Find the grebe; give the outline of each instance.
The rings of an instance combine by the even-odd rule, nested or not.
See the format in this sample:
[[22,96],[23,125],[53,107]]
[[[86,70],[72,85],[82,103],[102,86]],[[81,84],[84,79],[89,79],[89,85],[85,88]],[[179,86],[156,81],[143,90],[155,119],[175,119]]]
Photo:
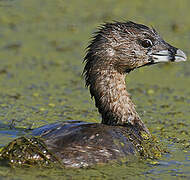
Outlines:
[[[7,154],[10,154],[10,159],[11,163],[30,164],[30,160],[39,161],[45,157],[51,160],[51,155],[61,163],[65,167],[87,167],[95,164],[106,163],[112,160],[116,160],[133,155],[142,154],[143,141],[145,140],[144,135],[151,136],[149,131],[137,113],[128,93],[126,90],[125,77],[130,71],[140,67],[165,62],[178,62],[187,60],[184,52],[179,49],[172,46],[162,39],[155,29],[129,21],[130,22],[121,22],[107,23],[101,26],[88,47],[87,53],[84,59],[85,65],[83,73],[86,83],[89,88],[91,95],[95,100],[95,104],[102,117],[102,123],[92,123],[77,121],[70,121],[57,123],[44,126],[33,130],[31,138],[22,137],[15,140],[1,151],[1,159],[7,159]],[[39,147],[39,149],[44,151],[44,155],[34,151],[32,144]],[[30,146],[25,147],[21,146],[21,142],[27,143],[31,142]],[[27,149],[31,149],[31,154]]]

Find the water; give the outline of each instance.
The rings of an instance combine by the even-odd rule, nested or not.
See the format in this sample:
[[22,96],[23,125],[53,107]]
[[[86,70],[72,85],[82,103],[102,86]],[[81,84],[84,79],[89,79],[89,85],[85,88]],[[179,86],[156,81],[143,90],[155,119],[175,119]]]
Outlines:
[[[161,0],[156,2],[151,0],[143,1],[116,1],[100,0],[94,1],[54,0],[36,0],[30,1],[8,0],[0,0],[0,7],[0,120],[0,145],[3,146],[15,138],[24,134],[25,130],[61,120],[83,120],[91,122],[100,122],[100,118],[81,77],[83,67],[82,60],[91,34],[99,24],[106,21],[117,20],[131,20],[145,24],[154,26],[169,43],[189,53],[189,46],[190,31],[189,14],[190,1],[186,0],[181,1],[175,0]],[[169,153],[163,156],[161,160],[149,161],[137,161],[121,164],[112,164],[85,169],[74,170],[70,169],[11,169],[0,165],[0,179],[118,179],[190,179],[190,142],[189,138],[190,126],[190,112],[189,108],[190,98],[190,63],[186,62],[152,66],[135,70],[126,79],[129,91],[132,95],[133,100],[136,104],[139,113],[152,132],[168,149]]]

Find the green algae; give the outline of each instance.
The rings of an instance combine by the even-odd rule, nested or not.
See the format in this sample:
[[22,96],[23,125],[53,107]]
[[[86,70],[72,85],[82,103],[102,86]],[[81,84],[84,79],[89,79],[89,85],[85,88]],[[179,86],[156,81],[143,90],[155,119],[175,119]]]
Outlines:
[[[2,146],[23,134],[23,129],[34,128],[52,122],[71,119],[84,120],[91,122],[100,122],[100,119],[88,92],[84,87],[83,79],[80,76],[83,66],[81,62],[84,55],[84,50],[92,33],[98,25],[105,21],[116,20],[131,20],[154,26],[168,42],[184,50],[189,54],[189,31],[190,27],[189,22],[189,9],[190,5],[188,0],[178,1],[179,0],[157,1],[150,0],[146,1],[141,1],[137,0],[133,1],[106,1],[91,1],[87,3],[81,0],[77,1],[69,0],[45,0],[22,1],[14,0],[1,0],[0,5],[0,60],[1,64],[0,69],[0,123],[2,121],[0,141]],[[125,179],[145,179],[149,178],[166,179],[189,178],[189,154],[190,150],[189,143],[189,136],[190,128],[189,124],[190,114],[189,108],[190,96],[189,86],[190,82],[189,63],[160,65],[137,70],[129,75],[127,79],[128,87],[137,107],[138,111],[146,125],[159,140],[168,147],[170,153],[157,161],[144,161],[120,165],[117,164],[93,169],[73,171],[73,170],[61,171],[53,169],[48,171],[35,169],[30,171],[23,169],[17,169],[13,172],[8,168],[4,167],[0,167],[0,176],[5,179],[58,179],[62,178],[69,179],[102,179]],[[48,104],[56,105],[53,107]]]
[[58,158],[48,150],[46,146],[41,138],[33,137],[29,138],[25,137],[20,137],[9,143],[8,145],[1,149],[0,154],[0,158],[4,163],[5,164],[9,165],[12,167],[31,167],[36,166],[41,168],[43,167],[44,168],[48,167],[49,168],[62,166]]

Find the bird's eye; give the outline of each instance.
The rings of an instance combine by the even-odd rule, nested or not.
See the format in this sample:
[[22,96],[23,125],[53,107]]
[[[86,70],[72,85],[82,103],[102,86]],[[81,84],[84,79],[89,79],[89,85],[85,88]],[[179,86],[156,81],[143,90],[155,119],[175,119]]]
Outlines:
[[151,40],[150,39],[146,39],[142,41],[142,46],[145,48],[151,47],[153,45]]

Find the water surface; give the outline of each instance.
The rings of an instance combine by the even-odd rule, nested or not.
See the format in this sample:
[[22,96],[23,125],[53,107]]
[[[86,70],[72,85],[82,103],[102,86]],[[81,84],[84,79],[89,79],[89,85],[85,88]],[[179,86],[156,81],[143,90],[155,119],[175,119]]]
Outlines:
[[[161,33],[165,40],[189,53],[190,26],[189,19],[190,15],[189,11],[190,1],[165,0],[155,1],[150,0],[142,1],[135,0],[129,2],[125,1],[101,0],[92,1],[72,0],[34,0],[30,1],[18,0],[0,0],[0,7],[0,120],[0,146],[5,145],[15,138],[25,133],[25,130],[58,121],[69,120],[83,120],[93,122],[100,122],[100,118],[81,77],[83,67],[82,60],[91,34],[100,23],[113,20],[132,20],[141,23],[154,26]],[[0,165],[0,179],[114,179],[173,179],[190,179],[190,111],[189,107],[190,99],[190,65],[188,61],[184,63],[177,63],[153,66],[136,70],[127,77],[128,88],[137,106],[137,110],[154,135],[167,147],[170,153],[163,156],[161,160],[149,161],[137,161],[121,164],[114,164],[86,169],[73,170],[51,169],[11,169]]]

